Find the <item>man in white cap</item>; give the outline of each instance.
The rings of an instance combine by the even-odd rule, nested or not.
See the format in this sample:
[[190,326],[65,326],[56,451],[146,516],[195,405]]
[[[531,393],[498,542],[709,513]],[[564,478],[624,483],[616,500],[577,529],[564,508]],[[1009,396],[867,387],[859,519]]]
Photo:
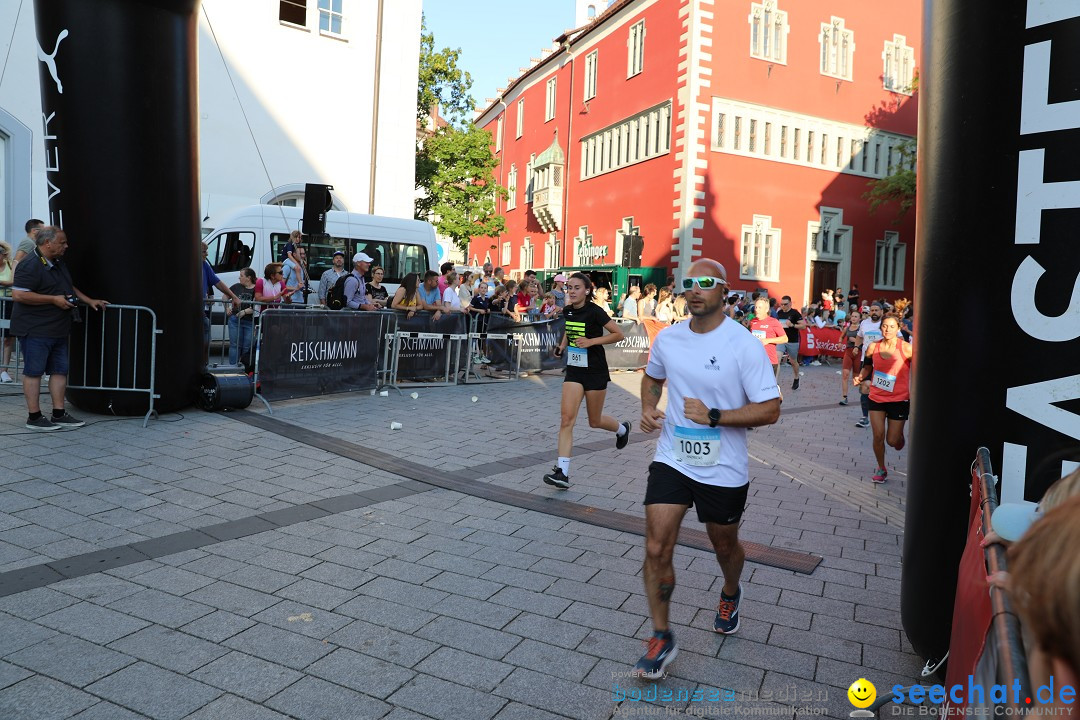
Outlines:
[[369,269],[373,259],[365,253],[357,252],[353,257],[353,270],[345,281],[344,292],[348,309],[372,311],[378,308],[367,296],[364,276]]

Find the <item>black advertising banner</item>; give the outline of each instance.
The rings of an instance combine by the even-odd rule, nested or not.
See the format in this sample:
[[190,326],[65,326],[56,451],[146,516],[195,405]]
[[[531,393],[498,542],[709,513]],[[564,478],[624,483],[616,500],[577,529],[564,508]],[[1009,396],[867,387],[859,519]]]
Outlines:
[[261,337],[258,355],[260,394],[269,400],[277,400],[375,388],[377,384],[377,369],[383,345],[380,339],[386,325],[383,313],[268,310],[261,315]]
[[[488,330],[492,333],[505,333],[517,336],[521,343],[521,370],[528,372],[565,368],[565,359],[552,355],[552,348],[561,341],[565,328],[563,318],[530,323],[519,323],[498,315],[491,315]],[[619,343],[603,345],[610,370],[632,370],[644,367],[647,363],[650,345],[650,339],[644,324],[618,322],[625,337]],[[488,344],[487,355],[492,361],[492,367],[501,370],[512,369],[512,360],[508,355],[505,343],[492,342]]]
[[[1080,219],[1080,117],[1075,79],[1080,75],[1080,2],[1039,0],[997,4],[993,13],[979,0],[938,0],[924,4],[924,56],[921,62],[915,320],[915,355],[901,606],[904,628],[918,654],[939,659],[948,648],[954,590],[968,522],[970,468],[980,445],[989,448],[995,473],[1001,477],[1001,501],[1038,500],[1049,483],[1071,469],[1080,435],[1080,247],[1075,238]],[[939,311],[943,298],[968,311],[957,317]],[[959,363],[961,372],[941,372]]]
[[647,366],[651,344],[650,337],[644,324],[636,322],[630,322],[616,321],[625,338],[617,343],[604,346],[609,369],[614,370],[636,370]]
[[[161,395],[154,408],[165,413],[189,405],[203,365],[197,143],[196,0],[34,0],[42,110],[42,136],[49,224],[64,227],[70,244],[65,256],[77,287],[88,295],[118,304],[149,306],[156,314],[158,329],[155,390]],[[124,328],[120,341],[101,348],[100,333],[73,334],[71,358],[90,358],[89,378],[97,375],[99,361],[106,373],[137,358],[138,367],[150,367],[149,334],[141,326],[136,349],[134,326]],[[72,389],[68,395],[78,406],[97,413],[142,414],[147,408],[146,394]],[[170,274],[169,291],[163,291],[162,271]]]
[[[516,336],[521,344],[521,355],[520,370],[524,372],[535,372],[562,368],[565,364],[565,359],[554,356],[552,350],[561,340],[564,330],[564,322],[561,318],[529,323],[519,323],[505,316],[492,314],[489,319],[488,332],[498,334],[510,334]],[[492,360],[491,367],[500,370],[511,370],[513,366],[505,343],[489,342],[488,357]]]
[[459,358],[460,367],[464,368],[465,354],[468,347],[468,342],[452,343],[442,335],[466,335],[468,319],[463,313],[442,314],[436,322],[431,315],[423,311],[408,319],[403,312],[399,314],[398,332],[420,333],[427,335],[439,335],[439,337],[401,337],[399,346],[397,372],[397,379],[408,381],[430,380],[445,377],[450,347],[457,347],[461,354]]

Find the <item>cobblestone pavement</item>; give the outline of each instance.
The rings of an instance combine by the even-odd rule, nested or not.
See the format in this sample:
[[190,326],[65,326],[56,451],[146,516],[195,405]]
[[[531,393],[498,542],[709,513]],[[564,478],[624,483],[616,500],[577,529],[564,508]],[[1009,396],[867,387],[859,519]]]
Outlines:
[[[901,629],[898,600],[907,452],[889,454],[889,483],[873,487],[869,431],[854,427],[859,403],[840,408],[836,367],[809,367],[797,392],[790,391],[791,372],[783,374],[784,412],[778,424],[751,432],[751,490],[740,536],[749,541],[822,558],[809,575],[748,562],[740,630],[727,638],[710,631],[721,582],[715,558],[705,550],[679,546],[672,618],[680,652],[666,679],[655,685],[626,678],[651,631],[640,579],[642,496],[655,439],[635,432],[629,447],[617,452],[610,434],[579,424],[571,490],[560,493],[539,480],[553,462],[560,375],[534,376],[510,383],[410,389],[384,397],[362,393],[276,403],[272,417],[254,404],[249,413],[211,414],[190,410],[151,421],[86,416],[88,428],[45,435],[21,433],[26,411],[16,387],[0,393],[0,470],[0,719],[248,718],[529,719],[749,712],[847,717],[846,687],[863,676],[882,688],[917,682],[920,665]],[[639,374],[621,373],[609,389],[607,411],[637,421]],[[692,511],[684,527],[701,530]]]

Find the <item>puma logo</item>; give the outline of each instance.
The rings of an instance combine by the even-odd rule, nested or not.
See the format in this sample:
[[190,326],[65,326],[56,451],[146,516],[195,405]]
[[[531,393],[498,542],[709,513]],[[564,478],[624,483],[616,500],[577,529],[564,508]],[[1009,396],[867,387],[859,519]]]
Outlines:
[[67,29],[63,29],[59,34],[55,43],[52,54],[46,54],[39,46],[38,55],[39,61],[45,63],[49,71],[52,78],[56,84],[59,93],[62,94],[63,90],[62,84],[58,76],[55,59],[61,41],[67,37],[69,33]]

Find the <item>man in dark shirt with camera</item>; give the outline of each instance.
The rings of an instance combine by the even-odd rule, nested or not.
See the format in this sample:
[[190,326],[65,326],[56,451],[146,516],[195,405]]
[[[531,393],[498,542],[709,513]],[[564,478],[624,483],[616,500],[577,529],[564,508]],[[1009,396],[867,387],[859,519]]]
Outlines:
[[[88,297],[74,287],[69,270],[61,258],[69,245],[63,229],[46,226],[37,231],[34,250],[16,267],[13,280],[14,305],[11,323],[12,335],[18,338],[24,354],[23,389],[29,414],[26,426],[29,430],[46,431],[80,427],[86,424],[69,415],[64,407],[68,370],[68,341],[74,314],[80,303],[97,310],[107,306],[107,302]],[[53,408],[52,419],[42,416],[39,401],[41,378],[45,373],[50,376],[49,387]]]

